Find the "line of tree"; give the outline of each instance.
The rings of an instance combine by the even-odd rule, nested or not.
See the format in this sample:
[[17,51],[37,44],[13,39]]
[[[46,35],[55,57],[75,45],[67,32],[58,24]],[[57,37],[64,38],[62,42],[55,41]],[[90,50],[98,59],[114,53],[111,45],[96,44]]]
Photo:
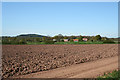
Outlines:
[[52,45],[54,43],[53,39],[56,39],[56,42],[63,42],[63,39],[69,39],[72,43],[73,39],[79,39],[79,41],[83,41],[82,38],[87,38],[88,40],[89,41],[94,42],[98,41],[102,41],[106,43],[108,42],[112,42],[111,43],[116,40],[117,40],[117,38],[113,38],[101,37],[100,35],[92,36],[81,36],[83,35],[77,36],[64,36],[61,34],[59,34],[53,37],[48,36],[50,37],[46,36],[40,37],[26,37],[28,36],[24,37],[18,37],[20,36],[12,37],[6,37],[8,36],[2,37],[2,44],[25,44],[35,42],[45,42],[47,44],[51,43]]

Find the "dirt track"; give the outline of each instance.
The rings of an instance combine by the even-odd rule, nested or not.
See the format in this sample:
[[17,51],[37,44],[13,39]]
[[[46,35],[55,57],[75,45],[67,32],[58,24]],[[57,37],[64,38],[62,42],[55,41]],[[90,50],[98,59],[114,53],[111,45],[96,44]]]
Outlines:
[[39,72],[26,75],[22,76],[19,76],[19,78],[94,78],[100,75],[104,74],[104,72],[109,72],[118,68],[118,56],[113,57],[109,58],[108,58],[95,61],[91,62],[84,63],[80,64],[73,65],[66,67],[55,69],[47,71]]

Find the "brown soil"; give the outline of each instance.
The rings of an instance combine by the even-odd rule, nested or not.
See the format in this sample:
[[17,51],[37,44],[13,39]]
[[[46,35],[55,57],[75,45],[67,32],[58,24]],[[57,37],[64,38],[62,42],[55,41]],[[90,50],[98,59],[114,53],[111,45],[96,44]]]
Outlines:
[[118,53],[118,45],[116,44],[90,44],[88,45],[3,45],[2,48],[3,48],[2,53],[2,59],[3,77],[5,78],[10,77],[14,77],[16,76],[28,74],[37,72],[44,71],[57,68],[68,66],[75,64],[86,63],[84,62],[94,61],[96,60],[105,58],[110,57],[116,56]]
[[118,56],[114,56],[116,57],[112,57],[98,60],[84,63],[80,64],[77,64],[65,67],[55,69],[46,71],[39,72],[26,75],[18,76],[15,78],[66,78],[64,79],[71,78],[95,78],[99,76],[104,75],[104,73],[112,72],[113,70],[117,70],[118,68]]

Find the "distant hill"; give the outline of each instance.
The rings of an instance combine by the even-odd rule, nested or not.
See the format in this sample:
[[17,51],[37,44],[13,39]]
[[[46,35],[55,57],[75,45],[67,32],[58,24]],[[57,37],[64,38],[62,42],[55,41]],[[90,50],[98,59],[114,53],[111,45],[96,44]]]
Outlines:
[[43,37],[48,37],[46,36],[35,34],[22,34],[17,36],[18,37],[38,37],[42,38]]

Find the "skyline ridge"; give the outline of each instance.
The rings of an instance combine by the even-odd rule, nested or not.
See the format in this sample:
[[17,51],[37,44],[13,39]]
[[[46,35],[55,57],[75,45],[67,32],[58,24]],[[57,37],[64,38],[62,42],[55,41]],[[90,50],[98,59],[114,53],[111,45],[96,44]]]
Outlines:
[[[53,37],[59,35],[59,34],[53,36],[47,35],[35,34],[36,33],[31,34],[33,33],[29,34],[31,33],[28,33],[24,34],[20,34],[12,36],[7,35],[5,36],[1,36],[4,37],[15,37],[23,35],[27,36],[25,35],[33,35],[40,36]],[[97,36],[95,35],[66,35],[60,34],[63,36]],[[114,38],[119,38],[119,36],[117,37],[111,37],[103,36],[99,34],[96,34],[101,36],[101,37]]]

